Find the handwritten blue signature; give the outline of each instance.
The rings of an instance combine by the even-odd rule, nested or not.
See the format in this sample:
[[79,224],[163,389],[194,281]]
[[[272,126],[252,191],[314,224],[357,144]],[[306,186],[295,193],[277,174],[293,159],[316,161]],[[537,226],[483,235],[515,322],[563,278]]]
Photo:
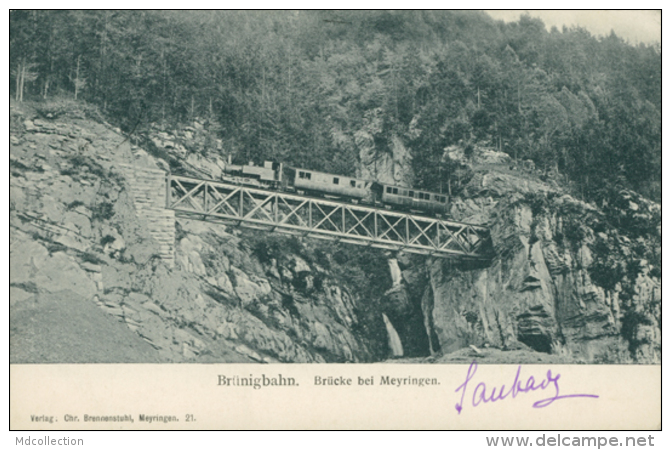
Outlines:
[[[514,399],[519,394],[539,390],[544,390],[550,386],[554,387],[554,396],[537,401],[533,405],[534,408],[542,408],[551,405],[555,400],[580,397],[598,398],[598,395],[584,394],[559,395],[559,385],[558,381],[561,376],[558,372],[554,377],[551,370],[548,370],[545,378],[538,383],[533,376],[529,376],[524,384],[520,378],[521,366],[518,366],[516,374],[512,384],[506,392],[506,385],[501,385],[497,393],[497,387],[493,387],[489,393],[485,382],[478,383],[473,391],[472,400],[472,406],[476,407],[482,403],[494,402],[505,399],[509,396]],[[477,370],[477,362],[473,361],[469,367],[464,383],[459,386],[454,392],[462,391],[461,400],[454,406],[460,415],[464,405],[464,401],[469,383],[475,375]]]

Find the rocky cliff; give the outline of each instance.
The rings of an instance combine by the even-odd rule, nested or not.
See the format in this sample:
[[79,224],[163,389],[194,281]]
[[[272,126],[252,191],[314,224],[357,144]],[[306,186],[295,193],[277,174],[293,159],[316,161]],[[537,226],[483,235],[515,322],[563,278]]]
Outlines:
[[430,281],[423,302],[423,310],[442,352],[449,353],[470,345],[510,350],[528,347],[540,352],[556,354],[577,362],[625,362],[656,363],[660,362],[661,248],[661,207],[629,191],[616,192],[598,208],[567,195],[556,180],[535,170],[530,166],[519,168],[503,154],[480,148],[474,156],[462,160],[474,169],[474,175],[459,199],[453,202],[451,216],[458,220],[489,224],[497,257],[486,267],[470,267],[443,260],[426,260],[426,270]]
[[[357,247],[266,234],[174,217],[145,202],[133,184],[134,169],[153,174],[170,171],[218,179],[224,163],[221,141],[212,136],[204,120],[176,130],[156,127],[130,138],[82,105],[12,105],[10,155],[10,270],[11,361],[19,362],[371,362],[393,357],[425,361],[457,360],[465,349],[473,348],[493,362],[507,361],[503,352],[519,361],[542,354],[566,362],[659,362],[660,344],[661,207],[630,192],[620,192],[598,207],[568,196],[559,180],[513,162],[504,154],[478,147],[468,158],[458,149],[447,149],[448,156],[471,168],[471,177],[458,197],[453,199],[450,214],[456,220],[489,225],[497,256],[491,263],[468,266],[455,261],[373,251]],[[377,155],[362,137],[360,175],[398,184],[412,183],[408,154],[399,139],[391,154]]]
[[[132,193],[127,167],[159,169],[184,157],[184,172],[202,175],[215,169],[217,160],[197,154],[183,155],[184,148],[163,139],[151,154],[135,145],[118,130],[88,116],[79,104],[52,113],[24,106],[12,108],[12,131],[10,153],[10,261],[11,345],[13,362],[184,362],[188,361],[269,362],[350,362],[371,361],[385,357],[387,341],[381,314],[370,323],[357,311],[364,300],[334,263],[313,244],[286,237],[258,235],[202,222],[179,219],[174,223],[174,263],[162,257],[162,243],[154,231],[157,219],[140,211],[145,208]],[[38,318],[54,315],[73,318],[59,323],[40,323]],[[77,320],[82,303],[88,305],[86,323]],[[85,339],[76,339],[70,329],[89,329]],[[90,327],[95,323],[106,323],[100,330],[113,331],[100,336]],[[187,129],[170,135],[170,139],[189,138]],[[112,344],[128,341],[123,352]],[[98,353],[84,351],[86,347],[98,347]],[[339,255],[344,270],[347,258]]]

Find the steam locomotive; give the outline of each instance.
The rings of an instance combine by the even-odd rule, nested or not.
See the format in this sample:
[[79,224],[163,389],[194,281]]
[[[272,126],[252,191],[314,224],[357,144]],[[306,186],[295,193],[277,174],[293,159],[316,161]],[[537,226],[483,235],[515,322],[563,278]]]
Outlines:
[[448,199],[446,195],[420,190],[389,185],[377,182],[309,170],[290,167],[280,163],[265,161],[263,166],[258,166],[251,162],[246,165],[234,165],[229,162],[224,169],[225,174],[222,179],[230,182],[269,189],[293,192],[304,195],[342,200],[389,209],[395,209],[417,213],[428,213],[440,215],[444,214],[448,207]]

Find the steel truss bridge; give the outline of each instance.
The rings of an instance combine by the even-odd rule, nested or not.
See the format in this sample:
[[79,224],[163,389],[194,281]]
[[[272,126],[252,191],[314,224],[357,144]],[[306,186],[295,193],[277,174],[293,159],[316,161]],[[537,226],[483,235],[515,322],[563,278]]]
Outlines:
[[492,248],[489,230],[485,227],[368,206],[305,196],[279,191],[272,191],[233,184],[169,175],[167,186],[167,206],[179,216],[261,230],[329,240],[397,251],[452,258],[482,260],[491,259]]

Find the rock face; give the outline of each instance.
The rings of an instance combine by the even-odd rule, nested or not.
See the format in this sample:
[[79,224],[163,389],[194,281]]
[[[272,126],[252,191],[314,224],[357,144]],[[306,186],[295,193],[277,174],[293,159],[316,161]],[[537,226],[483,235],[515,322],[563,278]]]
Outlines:
[[[151,194],[165,170],[178,169],[191,175],[218,178],[224,160],[203,148],[219,149],[222,143],[210,137],[199,121],[174,133],[155,128],[148,133],[144,151],[108,125],[77,116],[46,120],[29,108],[12,108],[10,147],[10,345],[13,362],[370,362],[392,357],[423,357],[461,351],[472,346],[492,352],[539,352],[571,362],[659,362],[661,342],[661,207],[631,192],[619,192],[597,207],[568,196],[554,179],[541,180],[533,166],[513,164],[507,155],[478,147],[468,158],[460,149],[448,149],[449,156],[470,167],[474,174],[459,196],[452,199],[450,213],[455,220],[489,225],[497,257],[489,263],[469,264],[252,232],[174,217],[160,206],[165,192]],[[364,133],[356,138],[361,155],[360,176],[394,184],[412,184],[409,154],[397,138],[382,152],[375,148],[374,139]],[[110,334],[110,340],[93,331],[92,325]]]
[[411,158],[408,151],[398,137],[392,138],[391,152],[382,152],[375,148],[372,138],[364,138],[360,135],[357,140],[360,150],[359,156],[361,164],[356,176],[362,179],[378,181],[382,183],[403,186],[412,186]]
[[[511,349],[526,347],[542,352],[570,355],[573,360],[585,362],[657,362],[660,356],[659,322],[660,280],[650,273],[651,266],[644,257],[655,250],[655,239],[662,237],[654,232],[639,233],[636,228],[630,227],[624,231],[613,226],[611,220],[614,215],[623,223],[641,214],[654,225],[660,207],[638,197],[635,204],[645,203],[643,214],[625,202],[625,208],[605,211],[565,195],[539,180],[522,179],[521,174],[492,171],[489,165],[486,170],[479,171],[466,189],[465,196],[453,205],[454,218],[489,224],[497,256],[487,267],[470,267],[443,260],[427,260],[426,268],[430,281],[430,294],[423,299],[423,309],[429,334],[435,332],[442,352],[447,353],[472,345]],[[637,245],[622,233],[639,234]],[[619,196],[630,197],[635,194],[623,192]]]
[[[297,255],[280,251],[268,253],[263,245],[257,248],[257,255],[250,255],[245,241],[229,233],[220,225],[179,219],[178,225],[183,236],[177,247],[177,268],[187,279],[191,273],[199,278],[199,284],[190,295],[195,300],[186,302],[190,307],[188,320],[203,333],[210,334],[213,339],[232,339],[245,341],[245,345],[266,356],[260,356],[261,360],[291,362],[358,361],[368,359],[367,351],[351,330],[357,319],[354,313],[355,299],[347,290],[330,280],[323,268],[307,262]],[[155,281],[155,276],[147,279],[152,296],[158,298],[173,298],[171,285],[178,291],[184,280]],[[185,303],[175,298],[175,304]]]
[[[86,362],[76,355],[82,347],[65,339],[56,346],[60,351],[47,355],[34,347],[54,337],[67,336],[69,328],[86,329],[88,324],[50,321],[48,331],[34,326],[32,317],[40,317],[42,303],[58,317],[65,317],[74,301],[88,304],[83,316],[118,336],[116,341],[92,334],[72,333],[90,339],[85,354],[90,356],[89,347],[99,346],[106,362],[189,362],[357,362],[378,360],[388,339],[383,333],[371,333],[356,311],[363,301],[354,289],[317,262],[315,246],[297,239],[228,229],[221,225],[174,218],[172,211],[165,210],[165,187],[161,188],[167,162],[131,144],[114,129],[83,118],[40,119],[30,108],[12,110],[22,127],[13,131],[10,153],[11,304],[17,322],[12,329],[13,362]],[[191,174],[217,174],[217,158],[194,153],[178,142],[202,134],[202,127],[172,135],[155,129],[152,135],[175,158],[181,155]],[[138,348],[136,356],[125,358],[117,349],[107,348],[108,342],[125,342]],[[383,318],[377,313],[375,328],[384,329]]]
[[[503,235],[492,235],[499,257],[489,268],[466,270],[456,265],[437,260],[427,262],[433,295],[433,321],[442,351],[450,352],[471,344],[480,347],[486,345],[503,348],[513,348],[521,342],[538,351],[550,352],[559,335],[558,311],[556,305],[567,298],[575,298],[575,292],[558,292],[545,256],[546,252],[556,252],[552,245],[538,240],[531,242],[531,210],[525,206],[509,209],[505,226],[494,228]],[[575,284],[568,283],[567,289],[572,289]]]

